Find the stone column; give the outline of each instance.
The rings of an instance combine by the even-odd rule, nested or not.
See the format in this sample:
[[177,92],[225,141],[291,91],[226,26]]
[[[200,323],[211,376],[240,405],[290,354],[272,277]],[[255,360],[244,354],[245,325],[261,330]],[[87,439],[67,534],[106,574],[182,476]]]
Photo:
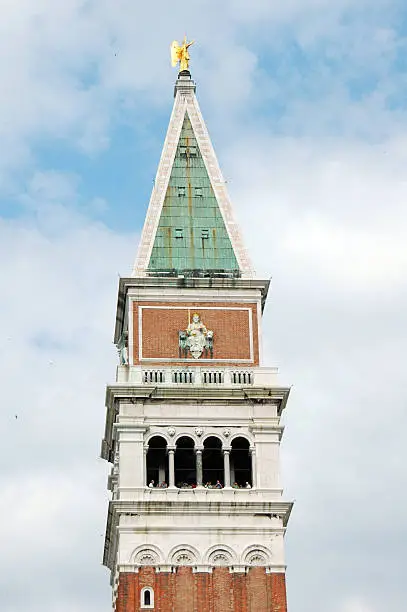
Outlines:
[[147,480],[147,456],[149,448],[148,446],[144,446],[144,452],[143,471],[143,477],[144,485],[142,486],[146,486],[148,485]]
[[256,456],[255,447],[251,447],[250,449],[251,459],[252,482],[252,487],[255,488],[257,487],[257,477],[256,460]]
[[174,489],[175,485],[175,448],[168,448],[169,471],[169,487]]
[[224,486],[228,488],[230,488],[231,484],[230,479],[230,449],[225,449],[223,450],[224,460]]
[[160,464],[159,469],[159,484],[165,481],[165,462],[164,464]]
[[203,476],[203,468],[202,453],[202,449],[196,449],[196,481],[197,487],[201,487],[203,483],[202,484]]

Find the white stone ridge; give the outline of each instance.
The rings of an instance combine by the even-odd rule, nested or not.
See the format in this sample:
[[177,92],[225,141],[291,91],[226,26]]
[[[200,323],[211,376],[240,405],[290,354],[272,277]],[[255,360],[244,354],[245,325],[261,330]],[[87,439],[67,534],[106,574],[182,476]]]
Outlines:
[[141,238],[132,276],[141,277],[145,276],[148,266],[171,173],[185,115],[188,114],[209,177],[243,278],[254,278],[254,271],[249,256],[244,246],[239,228],[235,220],[232,206],[220,168],[203,118],[197,101],[193,87],[177,88],[175,100],[164,144]]

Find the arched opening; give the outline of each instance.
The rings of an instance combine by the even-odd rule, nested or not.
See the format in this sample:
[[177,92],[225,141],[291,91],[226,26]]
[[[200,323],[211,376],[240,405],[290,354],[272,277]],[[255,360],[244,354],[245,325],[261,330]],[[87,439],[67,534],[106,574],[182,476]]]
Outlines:
[[232,486],[240,488],[248,488],[252,486],[252,468],[249,442],[244,437],[237,437],[232,442],[231,447],[232,447],[230,460],[231,476],[231,480]]
[[147,608],[151,609],[154,608],[154,593],[152,588],[148,587],[141,590],[141,608]]
[[179,438],[176,444],[175,459],[175,483],[178,488],[188,488],[196,485],[196,464],[193,439],[186,436]]
[[146,472],[147,482],[146,484],[151,487],[165,487],[168,483],[168,463],[166,450],[167,444],[166,440],[160,436],[153,436],[148,443],[147,460],[147,468]]
[[204,441],[203,460],[203,482],[205,486],[212,487],[216,487],[217,483],[222,485],[223,488],[224,484],[224,462],[222,450],[222,443],[220,439],[214,436],[211,436]]

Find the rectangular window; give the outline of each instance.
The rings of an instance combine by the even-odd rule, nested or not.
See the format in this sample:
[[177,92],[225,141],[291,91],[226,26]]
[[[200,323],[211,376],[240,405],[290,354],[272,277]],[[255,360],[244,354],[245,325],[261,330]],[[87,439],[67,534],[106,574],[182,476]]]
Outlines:
[[201,238],[204,239],[209,239],[209,230],[207,229],[202,229],[201,232]]
[[182,228],[179,228],[175,229],[175,238],[178,239],[182,239],[183,237],[183,230]]
[[180,149],[179,149],[181,158],[182,157],[197,157],[197,147],[193,145],[180,145]]
[[203,197],[203,188],[201,187],[195,187],[195,196],[198,197]]
[[178,187],[178,197],[185,197],[186,191],[185,187]]

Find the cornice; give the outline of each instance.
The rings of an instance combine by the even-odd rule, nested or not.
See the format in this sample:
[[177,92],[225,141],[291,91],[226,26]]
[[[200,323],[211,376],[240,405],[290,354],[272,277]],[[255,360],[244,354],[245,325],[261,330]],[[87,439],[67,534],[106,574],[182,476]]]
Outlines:
[[[188,514],[203,516],[213,517],[214,511],[214,501],[201,501],[203,500],[191,501],[189,500],[187,505],[182,501],[139,501],[115,500],[110,502],[111,506],[112,517],[119,515],[133,516],[154,515],[179,515],[184,516]],[[287,525],[294,502],[288,501],[269,501],[265,502],[255,501],[239,501],[239,502],[220,499],[216,504],[216,514],[222,516],[229,516],[233,514],[241,516],[252,516],[257,514],[267,516],[271,519],[273,514],[278,515],[282,519],[284,528]],[[279,528],[270,526],[270,530],[278,532]]]
[[156,402],[164,400],[194,400],[202,402],[211,401],[230,400],[234,402],[248,403],[274,403],[275,399],[279,401],[279,415],[286,405],[290,391],[290,387],[256,387],[234,388],[219,386],[214,387],[204,386],[175,386],[133,385],[125,383],[115,383],[106,387],[106,406],[110,406],[116,399],[125,399]]
[[200,289],[217,291],[222,290],[258,290],[261,295],[262,310],[263,312],[270,285],[271,280],[235,278],[237,279],[223,278],[171,277],[166,278],[156,277],[124,277],[119,279],[116,322],[114,341],[117,344],[121,335],[124,317],[126,300],[129,289],[134,288],[141,289],[146,292],[148,289],[167,288],[195,290]]

